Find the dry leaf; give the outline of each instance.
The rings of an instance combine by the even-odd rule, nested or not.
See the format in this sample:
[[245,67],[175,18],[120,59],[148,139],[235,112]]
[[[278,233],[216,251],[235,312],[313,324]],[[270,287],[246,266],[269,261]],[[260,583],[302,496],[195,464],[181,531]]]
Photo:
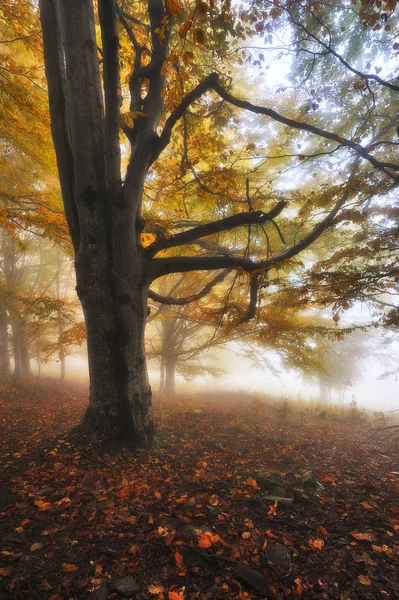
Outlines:
[[212,544],[209,538],[206,534],[201,534],[198,539],[198,546],[201,548],[209,548]]
[[241,539],[250,539],[251,537],[251,533],[249,532],[243,532],[241,537],[243,538]]
[[182,554],[176,551],[174,555],[176,565],[181,569],[183,567],[184,563]]
[[324,546],[324,540],[320,539],[310,539],[309,541],[309,545],[314,549],[316,549],[321,550]]
[[74,572],[79,570],[79,566],[71,563],[63,563],[62,566],[62,570],[65,572]]
[[43,544],[41,543],[35,543],[31,545],[30,550],[32,552],[33,552],[42,548],[43,548]]
[[372,582],[371,581],[369,577],[364,575],[359,575],[358,578],[358,580],[361,584],[366,585],[371,585]]
[[168,600],[184,600],[184,596],[182,595],[178,592],[172,591],[173,592],[168,592]]
[[366,502],[362,501],[361,504],[361,506],[365,509],[373,509],[373,507],[369,504]]
[[154,594],[159,594],[163,592],[164,590],[163,586],[161,585],[150,584],[148,587],[148,589],[149,593]]
[[380,553],[386,553],[389,551],[389,547],[385,544],[381,546],[376,545],[372,545],[372,549],[377,552]]
[[319,531],[324,535],[328,535],[328,531],[322,526],[319,526]]
[[371,533],[365,533],[351,532],[351,535],[356,539],[362,541],[374,541],[374,535]]

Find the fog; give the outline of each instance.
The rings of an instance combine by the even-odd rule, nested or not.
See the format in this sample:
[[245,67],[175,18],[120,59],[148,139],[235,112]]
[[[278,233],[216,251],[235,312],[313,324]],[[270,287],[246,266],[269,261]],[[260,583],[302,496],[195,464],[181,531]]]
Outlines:
[[[320,401],[319,388],[316,382],[306,381],[298,372],[282,367],[279,357],[271,352],[260,353],[259,358],[265,362],[265,369],[254,367],[252,361],[236,353],[238,349],[232,345],[227,349],[212,349],[204,352],[210,363],[216,365],[225,372],[220,377],[199,376],[187,382],[179,373],[176,377],[176,391],[181,395],[223,391],[230,391],[236,395],[238,392],[259,394],[265,397],[278,399],[287,398],[293,401],[302,401],[316,402]],[[344,405],[354,401],[360,409],[389,411],[399,409],[399,397],[397,379],[395,375],[380,380],[381,375],[386,368],[386,361],[369,356],[361,362],[361,376],[345,388]],[[69,355],[66,359],[66,381],[89,385],[89,379],[86,357]],[[159,392],[159,370],[153,362],[149,360],[149,376],[153,392]],[[59,377],[59,364],[53,362],[41,367],[41,374],[45,377]],[[398,344],[391,344],[390,353],[392,357],[399,356]],[[341,401],[333,391],[331,403],[341,405]]]

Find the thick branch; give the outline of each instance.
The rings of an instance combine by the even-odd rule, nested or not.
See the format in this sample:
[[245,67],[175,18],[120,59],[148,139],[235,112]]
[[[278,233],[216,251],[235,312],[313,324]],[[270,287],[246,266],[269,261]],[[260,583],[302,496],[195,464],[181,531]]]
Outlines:
[[162,238],[156,241],[147,248],[148,255],[153,256],[161,250],[181,245],[190,244],[203,237],[227,231],[240,226],[254,224],[262,224],[272,220],[281,213],[288,202],[280,201],[272,210],[266,213],[262,211],[246,212],[241,213],[207,224],[205,224],[167,238]]
[[206,271],[224,269],[233,269],[238,268],[250,273],[259,268],[258,264],[251,260],[243,257],[223,255],[218,255],[214,256],[203,256],[189,257],[185,256],[165,258],[155,258],[151,261],[147,277],[150,282],[162,276],[172,273],[196,271]]
[[190,303],[194,302],[200,299],[206,295],[216,285],[225,279],[229,272],[229,270],[224,270],[207,284],[201,291],[197,293],[184,298],[176,298],[169,296],[163,296],[151,290],[148,293],[149,298],[162,304],[171,305],[186,305]]
[[75,172],[72,145],[69,132],[65,66],[63,50],[63,46],[60,9],[58,1],[54,3],[50,0],[40,0],[40,15],[42,27],[46,75],[48,86],[49,104],[51,119],[51,127],[56,156],[62,194],[66,217],[73,245],[76,253],[78,249],[80,237],[79,228],[79,220],[76,202],[75,185]]
[[[360,160],[358,156],[352,167],[347,185],[342,195],[337,201],[335,205],[325,218],[316,225],[311,232],[300,241],[284,252],[273,258],[262,261],[256,261],[243,257],[232,255],[223,255],[188,257],[187,256],[166,258],[162,259],[153,258],[150,263],[148,274],[149,281],[170,273],[194,271],[196,270],[235,269],[241,269],[252,275],[256,271],[261,271],[265,272],[272,268],[277,264],[289,259],[297,255],[302,251],[307,248],[317,239],[321,236],[326,229],[334,224],[334,220],[337,214],[347,200],[351,191],[351,183],[357,170]],[[250,304],[253,304],[253,297]]]
[[116,4],[115,0],[99,0],[99,14],[103,47],[104,81],[105,105],[106,109],[105,124],[106,149],[107,157],[107,169],[108,183],[112,191],[119,191],[121,183],[120,158],[119,127],[119,113],[121,93],[119,74],[119,48],[116,13]]

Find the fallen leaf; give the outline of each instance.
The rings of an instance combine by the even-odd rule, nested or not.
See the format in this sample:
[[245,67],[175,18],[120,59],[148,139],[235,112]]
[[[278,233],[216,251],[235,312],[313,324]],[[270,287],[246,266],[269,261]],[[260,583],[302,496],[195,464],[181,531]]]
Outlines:
[[317,549],[321,550],[324,546],[324,540],[320,539],[311,539],[309,540],[309,544],[313,549]]
[[184,595],[182,595],[178,592],[172,591],[173,592],[168,592],[168,600],[184,600]]
[[365,533],[351,532],[351,535],[356,539],[362,541],[374,541],[374,535],[371,533]]
[[62,566],[62,570],[65,572],[75,572],[79,570],[79,566],[71,563],[63,563]]
[[360,575],[358,576],[358,580],[361,584],[366,585],[371,585],[372,582],[368,576]]
[[389,547],[385,544],[381,546],[376,545],[372,545],[372,549],[377,552],[380,553],[385,553],[389,552]]
[[11,574],[12,570],[12,567],[10,566],[6,567],[1,567],[0,570],[0,576],[2,577],[6,577]]
[[373,509],[373,507],[369,504],[366,502],[362,501],[361,504],[364,509]]
[[161,585],[150,584],[148,587],[148,589],[149,593],[154,594],[159,594],[163,592],[164,590],[163,586]]
[[155,497],[159,500],[160,500],[162,496],[161,495],[159,491],[155,491],[154,494]]
[[181,569],[182,568],[183,568],[184,563],[182,554],[176,551],[174,555],[176,565]]
[[201,534],[198,539],[198,546],[201,548],[209,548],[212,544],[209,538],[206,534]]
[[324,535],[328,535],[328,531],[322,526],[319,526],[319,531]]
[[241,539],[250,539],[251,537],[251,533],[249,532],[243,532],[241,537],[243,538]]
[[43,548],[43,544],[41,543],[33,543],[30,548],[30,551],[33,552],[42,548]]

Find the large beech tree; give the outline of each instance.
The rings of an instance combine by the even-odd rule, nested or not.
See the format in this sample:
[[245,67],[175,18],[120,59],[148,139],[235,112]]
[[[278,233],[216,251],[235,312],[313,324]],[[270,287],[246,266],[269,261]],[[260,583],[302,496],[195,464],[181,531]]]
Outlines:
[[[314,243],[328,229],[341,222],[346,205],[361,194],[359,168],[377,171],[382,191],[396,184],[398,165],[357,136],[330,120],[327,131],[299,112],[287,116],[267,106],[251,103],[233,92],[228,62],[229,50],[235,38],[245,39],[254,27],[261,33],[268,22],[284,16],[284,3],[258,2],[247,8],[236,22],[229,2],[150,0],[137,3],[96,0],[39,0],[52,129],[65,210],[75,254],[77,289],[86,320],[90,378],[90,403],[84,419],[86,428],[100,437],[124,439],[145,448],[152,444],[151,391],[148,382],[144,349],[144,331],[150,282],[169,273],[234,269],[249,274],[247,319],[255,314],[259,285],[264,285],[269,271],[290,261]],[[342,151],[347,170],[324,196],[323,210],[304,209],[308,219],[304,228],[291,226],[291,235],[284,237],[276,219],[292,220],[297,214],[297,208],[291,214],[281,193],[257,197],[257,208],[248,183],[244,204],[233,203],[227,212],[220,202],[220,194],[215,192],[216,219],[167,232],[153,222],[147,230],[156,236],[143,244],[143,191],[148,174],[168,153],[175,133],[181,135],[182,173],[188,168],[195,178],[198,174],[188,156],[189,120],[219,111],[224,112],[218,126],[228,123],[230,111],[245,111],[267,117],[287,130],[323,143],[320,155]],[[269,226],[278,244],[272,253],[267,235],[263,236],[264,250],[235,252],[214,244],[198,244],[201,240],[241,229],[246,234]],[[130,145],[126,169],[121,167],[121,129]],[[388,118],[384,129],[373,130],[376,142],[396,125]],[[332,52],[330,48],[312,51],[315,57]],[[388,84],[388,92],[397,93],[399,86]],[[191,251],[192,245],[199,249],[197,255]],[[299,12],[306,7],[296,2]],[[370,79],[380,84],[380,77]],[[314,142],[307,142],[311,151]]]

